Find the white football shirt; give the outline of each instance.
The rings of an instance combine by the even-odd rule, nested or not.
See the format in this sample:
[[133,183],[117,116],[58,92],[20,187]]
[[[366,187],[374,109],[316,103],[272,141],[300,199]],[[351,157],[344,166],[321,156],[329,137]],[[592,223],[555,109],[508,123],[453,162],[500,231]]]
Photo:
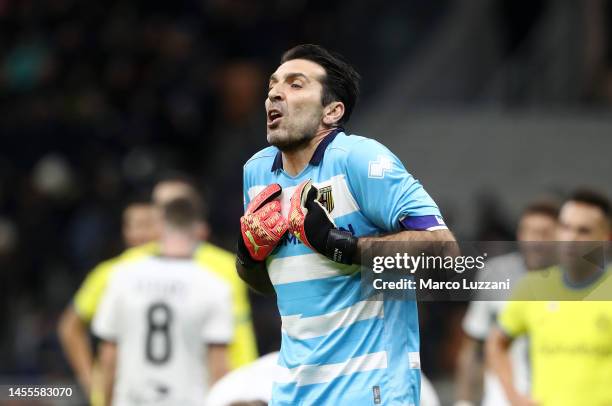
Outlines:
[[[499,291],[481,291],[469,305],[462,323],[463,329],[468,336],[480,341],[485,341],[491,329],[496,325],[498,313],[504,308],[510,292],[504,295]],[[487,263],[485,272],[479,275],[479,280],[490,281],[504,281],[507,277],[511,282],[510,286],[515,286],[528,270],[520,253],[510,253],[490,259]],[[510,356],[512,361],[514,384],[521,393],[527,393],[529,388],[528,342],[524,336],[513,341],[510,348]],[[483,396],[481,406],[510,406],[502,386],[498,379],[490,370],[486,368],[484,375]]]
[[118,345],[118,358],[112,404],[116,406],[149,404],[160,405],[204,405],[208,384],[206,354],[207,344],[226,344],[231,340],[233,330],[232,309],[229,285],[191,259],[150,257],[139,261],[119,265],[112,276],[92,325],[94,334],[103,339],[114,342]]

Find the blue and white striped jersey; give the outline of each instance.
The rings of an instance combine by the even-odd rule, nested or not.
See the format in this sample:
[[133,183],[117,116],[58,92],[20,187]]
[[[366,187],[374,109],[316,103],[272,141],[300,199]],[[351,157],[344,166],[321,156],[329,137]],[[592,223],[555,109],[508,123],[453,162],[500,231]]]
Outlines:
[[[282,342],[279,362],[284,376],[274,385],[272,405],[418,405],[420,382],[419,339],[417,307],[414,301],[362,300],[359,267],[338,264],[311,250],[292,235],[287,234],[267,260],[267,269],[277,294],[277,302],[282,321]],[[338,227],[351,231],[356,236],[368,236],[405,229],[430,230],[446,228],[437,206],[418,181],[408,173],[398,158],[377,141],[354,135],[348,135],[339,130],[328,135],[318,146],[310,162],[295,178],[283,171],[280,151],[275,147],[269,147],[255,154],[244,166],[244,192],[245,204],[270,183],[279,183],[282,187],[281,203],[283,214],[287,215],[290,198],[296,186],[310,178],[322,194],[322,199]]]

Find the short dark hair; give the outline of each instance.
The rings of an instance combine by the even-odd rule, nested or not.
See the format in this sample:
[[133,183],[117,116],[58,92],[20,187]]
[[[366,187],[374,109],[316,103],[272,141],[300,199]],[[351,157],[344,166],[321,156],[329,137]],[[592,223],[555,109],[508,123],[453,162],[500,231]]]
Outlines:
[[160,183],[171,182],[182,183],[191,187],[194,191],[198,191],[198,186],[195,178],[187,173],[172,169],[163,172],[158,175],[155,180],[155,185]]
[[609,223],[612,223],[612,208],[609,200],[603,193],[590,189],[583,188],[574,191],[565,201],[570,201],[587,204],[598,208],[602,211]]
[[558,202],[554,200],[548,199],[540,199],[532,202],[527,205],[524,209],[521,216],[522,217],[529,215],[542,215],[550,217],[556,221],[558,218],[560,208]]
[[185,229],[190,227],[197,223],[199,219],[199,215],[198,210],[191,199],[185,198],[178,198],[173,200],[172,200],[163,206],[163,218],[165,223],[173,227],[180,229]]
[[169,170],[159,175],[156,180],[152,192],[155,190],[155,187],[162,183],[177,183],[184,184],[189,190],[189,196],[184,196],[189,198],[199,214],[200,219],[206,219],[208,216],[208,208],[196,181],[194,177],[186,173],[175,170]]
[[343,117],[339,120],[338,124],[342,125],[348,122],[359,97],[360,90],[359,89],[360,75],[341,55],[329,51],[318,45],[310,44],[302,44],[294,47],[285,52],[281,58],[281,64],[291,60],[300,59],[310,60],[324,68],[326,75],[323,81],[322,103],[324,106],[334,101],[339,101],[344,104],[345,110]]

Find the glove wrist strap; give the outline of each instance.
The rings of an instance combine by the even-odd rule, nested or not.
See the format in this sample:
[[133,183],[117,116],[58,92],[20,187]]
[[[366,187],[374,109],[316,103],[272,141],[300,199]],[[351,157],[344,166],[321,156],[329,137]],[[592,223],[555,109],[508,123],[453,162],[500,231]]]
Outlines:
[[236,255],[238,263],[245,268],[250,269],[256,268],[261,265],[265,261],[258,261],[252,258],[241,236],[240,235],[238,239],[237,246]]
[[357,248],[357,243],[358,239],[351,234],[350,232],[337,229],[331,229],[328,235],[326,244],[325,255],[333,261],[344,264],[352,264]]

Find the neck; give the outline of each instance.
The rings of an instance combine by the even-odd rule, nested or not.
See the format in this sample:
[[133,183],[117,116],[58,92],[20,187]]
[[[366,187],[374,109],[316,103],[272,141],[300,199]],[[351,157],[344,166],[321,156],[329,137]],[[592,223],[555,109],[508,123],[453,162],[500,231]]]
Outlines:
[[196,248],[198,243],[197,239],[187,233],[174,231],[166,231],[160,241],[160,254],[163,256],[188,258],[192,256]]
[[314,136],[305,146],[299,149],[291,151],[282,151],[283,166],[284,170],[291,176],[295,176],[301,172],[304,169],[311,159],[319,143],[329,134],[336,129],[335,127],[333,128],[329,128],[319,129]]

